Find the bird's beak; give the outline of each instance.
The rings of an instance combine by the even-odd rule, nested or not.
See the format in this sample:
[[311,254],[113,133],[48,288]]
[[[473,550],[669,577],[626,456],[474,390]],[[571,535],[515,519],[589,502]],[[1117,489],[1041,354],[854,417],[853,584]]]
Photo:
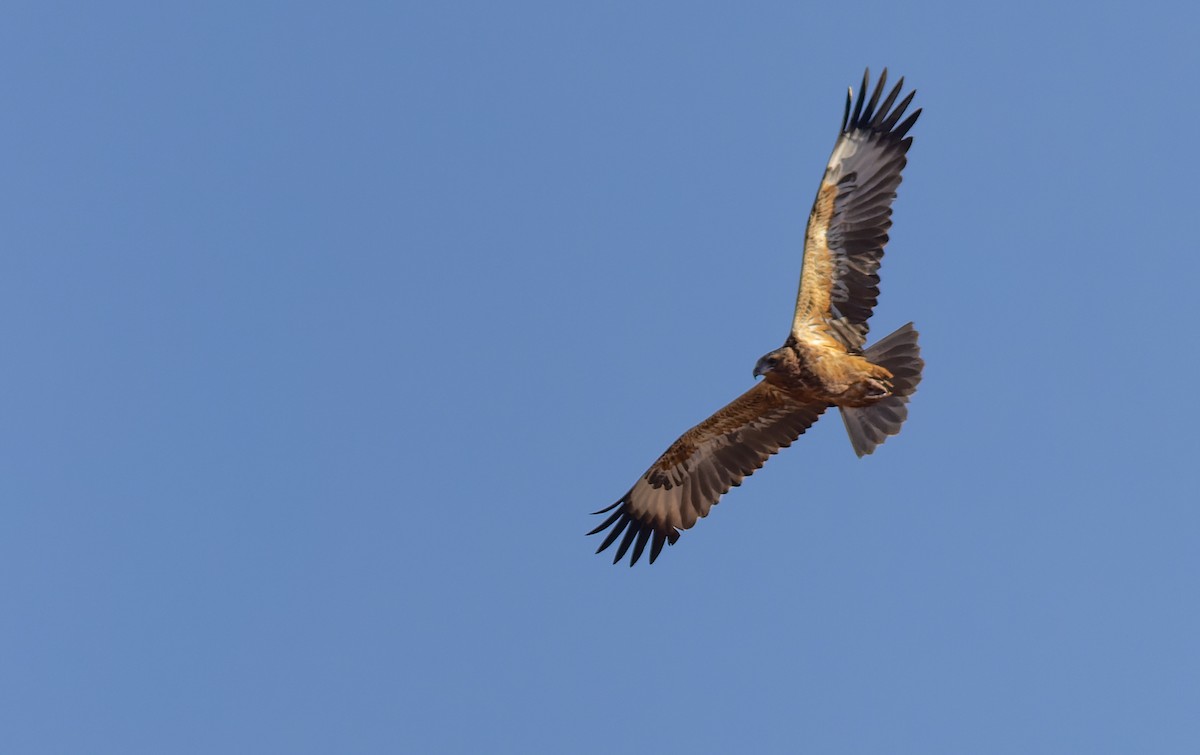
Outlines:
[[765,375],[768,371],[761,360],[754,369],[753,374],[753,378],[758,378]]

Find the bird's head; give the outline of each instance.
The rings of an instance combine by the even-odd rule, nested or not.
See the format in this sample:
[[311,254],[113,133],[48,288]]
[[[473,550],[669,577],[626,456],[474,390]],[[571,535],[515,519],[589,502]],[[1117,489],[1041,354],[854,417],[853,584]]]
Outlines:
[[775,371],[781,366],[787,363],[791,355],[790,350],[785,348],[781,348],[768,353],[759,359],[754,369],[753,375],[757,378],[768,374]]

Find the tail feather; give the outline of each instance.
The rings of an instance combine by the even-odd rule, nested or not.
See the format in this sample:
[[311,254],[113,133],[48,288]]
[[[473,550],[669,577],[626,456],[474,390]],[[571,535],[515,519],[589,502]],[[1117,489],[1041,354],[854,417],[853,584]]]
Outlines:
[[869,406],[857,408],[841,407],[841,414],[855,452],[860,457],[871,453],[890,436],[898,433],[908,414],[907,402],[922,379],[923,362],[917,340],[919,335],[912,323],[908,323],[865,350],[862,355],[873,363],[884,367],[893,373],[892,395]]

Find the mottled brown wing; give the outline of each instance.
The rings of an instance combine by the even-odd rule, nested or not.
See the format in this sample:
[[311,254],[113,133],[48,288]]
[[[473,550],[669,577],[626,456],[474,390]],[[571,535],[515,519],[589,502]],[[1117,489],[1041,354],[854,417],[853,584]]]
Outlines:
[[891,225],[892,206],[912,139],[906,135],[921,114],[919,109],[899,122],[916,92],[912,92],[893,108],[903,86],[903,77],[880,103],[887,76],[885,68],[868,103],[863,106],[870,75],[865,72],[862,87],[851,113],[852,92],[848,94],[841,132],[830,159],[808,221],[800,286],[792,329],[793,338],[804,340],[816,331],[833,336],[849,350],[860,350],[865,342],[870,317],[878,299],[878,270]]
[[627,494],[611,506],[594,513],[600,514],[615,510],[607,520],[587,534],[594,535],[612,527],[596,552],[604,551],[624,533],[613,560],[615,565],[633,545],[630,566],[635,564],[652,538],[650,562],[654,562],[666,541],[673,545],[679,537],[679,530],[689,529],[715,505],[723,494],[763,465],[769,456],[789,445],[819,418],[828,405],[797,402],[764,381],[701,423],[685,433],[652,465]]

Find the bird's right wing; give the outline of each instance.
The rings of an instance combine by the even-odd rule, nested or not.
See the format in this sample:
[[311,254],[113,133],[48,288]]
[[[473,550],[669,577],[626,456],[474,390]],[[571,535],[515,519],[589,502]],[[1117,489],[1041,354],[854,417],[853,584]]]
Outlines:
[[903,87],[903,77],[881,102],[888,73],[885,68],[869,100],[864,102],[870,77],[867,72],[852,111],[849,95],[841,131],[828,164],[808,221],[800,286],[792,328],[792,338],[803,341],[811,330],[820,330],[837,339],[846,349],[859,350],[865,343],[869,319],[880,295],[878,271],[891,224],[892,206],[913,137],[907,135],[921,113],[919,109],[901,121],[915,91],[896,104]]
[[681,530],[689,529],[715,505],[723,494],[763,465],[768,457],[790,444],[819,418],[828,405],[823,403],[801,403],[763,380],[734,401],[682,435],[647,471],[624,497],[596,514],[616,510],[588,535],[597,534],[611,527],[596,553],[605,550],[623,534],[612,563],[617,563],[633,545],[630,566],[637,562],[652,537],[650,563],[654,562],[665,543],[675,544]]

